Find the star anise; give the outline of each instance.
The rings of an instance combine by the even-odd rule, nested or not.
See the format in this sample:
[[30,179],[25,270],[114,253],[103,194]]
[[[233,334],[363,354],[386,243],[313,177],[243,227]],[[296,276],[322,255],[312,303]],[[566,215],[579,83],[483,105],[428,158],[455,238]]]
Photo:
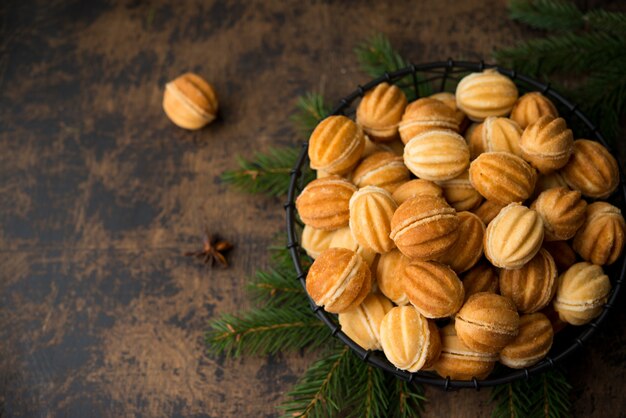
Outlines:
[[203,246],[201,250],[188,252],[183,255],[202,259],[205,264],[213,266],[216,261],[223,267],[228,267],[228,262],[225,257],[224,253],[233,248],[233,245],[227,241],[220,239],[216,236],[209,234],[208,230],[206,227],[203,237]]

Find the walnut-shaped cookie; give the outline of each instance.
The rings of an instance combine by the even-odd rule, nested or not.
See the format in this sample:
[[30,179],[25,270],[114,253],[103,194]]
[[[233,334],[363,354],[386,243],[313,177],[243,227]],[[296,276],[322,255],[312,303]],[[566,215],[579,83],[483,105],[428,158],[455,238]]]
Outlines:
[[379,290],[383,294],[397,305],[401,306],[409,303],[403,284],[404,270],[410,264],[410,259],[404,256],[399,250],[395,249],[387,253],[381,255],[376,266],[376,278]]
[[308,153],[311,168],[324,171],[331,174],[344,174],[352,170],[362,156],[365,145],[365,138],[362,128],[350,119],[344,116],[330,116],[319,123],[311,135],[309,142]]
[[573,242],[573,249],[584,259],[598,265],[608,265],[614,263],[619,257],[623,250],[626,231],[626,224],[619,208],[605,202],[595,202],[587,206],[585,223],[577,232]]
[[484,250],[486,258],[495,266],[510,269],[516,269],[521,267],[533,258],[540,249],[543,241],[544,231],[543,221],[537,212],[519,204],[513,203],[503,208],[487,227],[485,235]]
[[549,189],[558,187],[562,187],[569,188],[569,187],[559,170],[551,173],[547,174],[538,174],[537,180],[533,194],[532,198],[536,199],[539,194]]
[[404,289],[410,303],[424,316],[428,318],[442,318],[452,316],[461,308],[464,298],[464,291],[462,283],[454,271],[447,266],[438,262],[430,261],[420,261],[414,260],[405,268],[403,280]]
[[482,220],[485,225],[488,225],[499,213],[506,205],[499,204],[489,200],[485,200],[475,209],[471,211],[478,216]]
[[520,316],[520,325],[519,332],[513,341],[503,348],[500,354],[500,362],[509,367],[515,369],[521,369],[532,366],[544,358],[549,352],[553,342],[554,332],[550,321],[543,313],[533,313]]
[[357,189],[352,183],[338,176],[328,176],[311,182],[306,186],[296,200],[296,207],[301,218],[305,224],[318,229],[329,230],[335,230],[348,225],[349,219],[349,205],[350,199]]
[[396,209],[397,205],[389,192],[379,187],[372,186],[368,186],[361,189],[352,196],[349,203],[350,215],[349,224],[353,234],[358,243],[365,247],[373,250],[378,253],[385,253],[396,247],[393,241],[389,236],[391,229],[391,220]]
[[470,212],[463,211],[457,213],[459,220],[458,237],[455,243],[441,256],[436,260],[451,267],[457,273],[461,273],[470,269],[479,261],[483,254],[483,245],[485,230],[485,226],[478,216]]
[[524,130],[520,142],[521,149],[523,158],[536,168],[541,173],[546,174],[562,168],[568,162],[573,150],[573,135],[571,130],[567,128],[566,121],[562,118],[554,118],[551,116],[543,116]]
[[580,191],[585,196],[596,198],[605,198],[612,194],[619,184],[619,171],[617,161],[603,145],[597,142],[584,139],[577,139],[574,143],[572,156],[568,162],[561,170],[561,174],[567,183],[572,189]]
[[346,227],[333,231],[331,240],[328,248],[345,248],[353,251],[360,255],[365,260],[369,267],[373,266],[377,254],[374,250],[365,247],[358,243],[349,227]]
[[514,340],[519,330],[519,316],[513,302],[508,298],[491,293],[477,293],[469,297],[455,318],[455,327],[458,337],[471,349],[479,352],[496,353]]
[[393,307],[392,303],[382,295],[375,293],[370,293],[360,305],[355,308],[338,315],[339,323],[343,332],[363,348],[367,350],[381,350],[380,337],[380,325],[384,317]]
[[458,176],[450,180],[443,181],[438,183],[442,190],[445,198],[448,203],[458,211],[467,211],[477,208],[483,201],[483,196],[474,188],[469,180],[469,172],[466,170]]
[[449,107],[455,112],[458,127],[458,131],[461,132],[465,130],[468,120],[464,112],[459,109],[456,102],[456,98],[454,94],[447,92],[439,92],[428,97],[434,99],[441,101]]
[[523,313],[531,313],[539,311],[549,304],[553,297],[556,290],[557,282],[557,270],[556,265],[552,257],[547,250],[541,249],[531,260],[520,268],[511,270],[507,269],[500,269],[499,284],[500,294],[507,297],[513,301],[516,306],[517,310]]
[[499,73],[494,69],[487,69],[482,72],[469,74],[462,79],[457,86],[456,91],[457,106],[473,121],[481,121],[490,116],[504,116],[510,113],[518,97],[518,90],[514,83],[507,77]]
[[329,248],[335,231],[328,231],[314,228],[306,224],[302,231],[301,242],[301,246],[311,258],[315,259],[324,251]]
[[400,185],[392,194],[392,196],[398,205],[402,204],[409,199],[421,195],[429,195],[439,197],[443,197],[443,189],[435,183],[428,180],[420,179],[414,179]]
[[469,145],[471,160],[477,158],[481,153],[488,152],[507,152],[521,156],[520,141],[522,134],[522,130],[516,122],[510,119],[503,117],[488,117],[482,123],[470,126],[467,131],[465,137]]
[[599,316],[607,300],[611,289],[611,285],[609,279],[600,266],[586,262],[582,262],[573,265],[563,274],[559,277],[559,281],[554,303],[554,308],[559,314],[560,319],[572,325],[582,325],[587,323]]
[[413,259],[430,260],[437,258],[447,251],[454,243],[458,236],[458,230],[459,220],[455,210],[449,206],[443,198],[433,196],[423,195],[408,200],[399,206],[392,218],[390,236],[394,241],[399,250],[408,257]]
[[585,213],[587,204],[581,197],[580,192],[571,190],[567,188],[560,187],[546,190],[540,194],[530,207],[537,212],[544,222],[545,232],[544,237],[545,241],[562,241],[570,239],[574,236],[585,220]]
[[387,359],[399,369],[416,372],[438,357],[441,346],[438,333],[432,332],[430,322],[411,305],[399,307],[394,307],[384,316],[380,329],[380,338],[382,347]]
[[550,116],[554,118],[558,118],[558,112],[551,100],[539,92],[530,92],[521,96],[514,105],[510,117],[511,119],[517,122],[519,126],[523,129],[534,123],[540,118],[544,116]]
[[451,130],[458,133],[458,127],[457,118],[454,110],[438,99],[422,98],[411,103],[407,106],[399,126],[399,132],[403,143],[406,144],[415,136],[431,130]]
[[372,284],[372,279],[370,270],[363,258],[353,251],[341,248],[330,248],[322,253],[311,266],[306,277],[306,290],[317,305],[323,306],[326,311],[336,313],[347,311],[361,304],[364,299],[370,292]]
[[467,300],[471,295],[482,292],[493,293],[498,293],[499,279],[498,273],[494,267],[485,260],[482,260],[463,275],[462,280],[465,292],[465,300]]
[[565,241],[544,241],[543,246],[550,254],[553,258],[557,267],[558,272],[561,273],[565,271],[570,267],[577,261],[575,252],[569,244]]
[[401,185],[409,180],[410,174],[408,168],[404,165],[403,158],[391,152],[383,151],[379,151],[367,157],[361,161],[352,174],[352,182],[359,188],[367,186],[378,186],[392,193]]
[[434,370],[442,377],[457,380],[485,379],[492,371],[498,358],[498,354],[479,352],[471,349],[457,336],[454,324],[450,324],[440,330],[441,340],[441,353],[438,360],[433,366]]
[[463,137],[453,131],[431,130],[413,137],[406,145],[404,151],[404,162],[410,171],[418,177],[423,179],[435,181],[442,181],[451,179],[456,177],[466,170],[469,164],[469,149]]
[[470,164],[469,177],[471,183],[478,192],[487,199],[499,204],[504,205],[514,202],[522,202],[532,195],[537,177],[536,172],[526,161],[516,155],[504,152],[491,152],[482,154]]
[[356,113],[356,122],[362,126],[364,131],[373,141],[390,141],[394,139],[398,136],[398,126],[407,104],[407,98],[401,89],[394,85],[384,82],[379,84],[374,88],[366,93],[358,105]]

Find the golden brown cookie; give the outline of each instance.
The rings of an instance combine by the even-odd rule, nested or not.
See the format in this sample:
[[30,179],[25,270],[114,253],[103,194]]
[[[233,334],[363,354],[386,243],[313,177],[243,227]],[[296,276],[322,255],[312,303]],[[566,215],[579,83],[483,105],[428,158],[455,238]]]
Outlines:
[[442,348],[439,358],[433,366],[434,370],[441,376],[445,378],[448,377],[455,380],[470,380],[474,377],[481,380],[486,378],[492,371],[498,358],[497,354],[478,352],[469,348],[463,342],[457,335],[454,324],[450,324],[440,330]]
[[477,208],[482,203],[483,199],[482,195],[474,188],[469,180],[469,172],[466,170],[458,176],[450,180],[439,182],[439,185],[443,191],[443,194],[447,202],[458,211],[468,211]]
[[565,271],[574,264],[576,263],[576,255],[574,251],[569,244],[565,241],[544,241],[543,246],[551,255],[553,258],[557,267],[557,270],[561,273]]
[[371,291],[372,280],[370,270],[363,258],[351,250],[340,248],[330,248],[322,253],[310,267],[306,280],[306,290],[317,305],[323,306],[326,311],[336,313],[347,311],[359,305]]
[[500,362],[509,367],[515,369],[521,369],[532,366],[544,358],[548,353],[552,345],[554,333],[551,323],[547,317],[541,313],[534,313],[520,316],[520,325],[519,332],[513,341],[503,348],[500,354]]
[[352,174],[352,181],[357,187],[374,186],[380,187],[392,193],[401,185],[409,180],[410,174],[408,168],[404,165],[403,158],[387,151],[380,151],[374,153],[361,161]]
[[558,118],[558,111],[552,102],[545,96],[539,92],[532,92],[522,95],[516,102],[511,112],[510,118],[517,122],[519,126],[523,129],[537,121],[541,116],[550,116],[554,118]]
[[476,121],[481,121],[490,116],[504,116],[510,113],[518,97],[518,90],[514,83],[507,77],[499,73],[494,69],[488,69],[478,73],[473,73],[464,77],[457,86],[456,93],[457,105],[459,109],[466,113],[471,120]]
[[403,143],[406,144],[415,136],[431,130],[451,130],[457,133],[459,128],[455,111],[440,100],[425,98],[421,98],[409,104],[406,108],[399,126],[399,132]]
[[331,176],[319,179],[310,182],[296,199],[296,207],[301,218],[305,224],[318,229],[331,230],[335,230],[348,225],[349,219],[349,205],[350,199],[357,189],[352,183],[338,176]]
[[394,139],[398,136],[398,126],[407,105],[407,98],[401,89],[394,85],[384,82],[379,84],[374,88],[366,93],[358,105],[356,115],[356,122],[362,126],[364,131],[375,141],[390,141]]
[[545,229],[544,241],[563,241],[572,238],[585,221],[585,215],[587,204],[581,197],[580,192],[571,190],[563,187],[559,187],[546,190],[540,194],[535,201],[531,204],[530,208],[536,211],[543,220]]
[[463,275],[462,280],[465,292],[465,302],[471,295],[482,292],[498,293],[499,280],[498,273],[494,267],[490,263],[485,260],[482,260]]
[[309,140],[308,154],[311,168],[317,170],[322,170],[331,174],[344,174],[350,171],[357,164],[363,153],[365,145],[365,140],[362,128],[345,116],[329,116],[318,124],[311,136]]
[[401,306],[410,303],[403,287],[404,270],[411,261],[398,250],[395,249],[387,253],[381,254],[376,267],[376,278],[379,290],[388,298],[396,304]]
[[470,164],[469,177],[471,183],[478,192],[487,199],[499,204],[504,205],[514,202],[522,202],[532,195],[537,177],[535,169],[521,158],[513,154],[502,152],[491,152],[482,154]]
[[404,162],[410,171],[418,177],[423,179],[435,181],[442,181],[451,179],[456,177],[466,170],[469,164],[469,151],[466,143],[462,136],[453,131],[431,130],[413,137],[405,146],[404,151]]
[[311,258],[315,259],[324,251],[329,248],[333,237],[334,231],[329,231],[318,229],[305,225],[302,232],[301,242],[301,246]]
[[363,348],[367,350],[381,350],[380,337],[380,325],[384,317],[393,307],[392,303],[382,295],[374,293],[370,293],[360,305],[353,309],[343,312],[338,315],[339,323],[343,332]]
[[348,227],[344,227],[333,232],[332,238],[329,245],[329,248],[345,248],[353,251],[360,255],[366,262],[372,268],[377,253],[373,250],[360,245],[354,237],[350,228]]
[[546,174],[562,168],[568,161],[573,151],[573,135],[571,130],[567,128],[566,121],[562,118],[555,118],[551,116],[543,116],[535,122],[527,127],[523,133],[520,142],[522,157],[540,172]]
[[373,250],[378,253],[385,253],[396,247],[393,241],[389,236],[391,229],[391,220],[396,209],[397,205],[389,192],[379,187],[372,186],[368,186],[361,189],[352,196],[349,203],[350,217],[349,224],[354,237],[360,245]]
[[482,204],[472,211],[475,214],[482,220],[485,225],[488,225],[499,213],[506,205],[502,205],[489,200],[485,200]]
[[458,237],[453,246],[449,249],[441,256],[436,260],[449,266],[457,273],[461,273],[466,271],[473,267],[483,255],[483,245],[485,230],[485,226],[478,216],[470,212],[463,211],[457,214],[459,220]]
[[470,127],[467,131],[465,137],[469,145],[471,160],[475,159],[481,154],[485,152],[506,152],[521,156],[520,139],[522,135],[522,130],[516,122],[510,119],[503,117],[488,117],[481,123]]
[[605,198],[612,194],[619,184],[619,171],[616,159],[610,153],[603,145],[597,142],[584,139],[577,139],[574,143],[572,156],[568,162],[561,170],[561,174],[570,188],[580,191],[583,195],[594,198]]
[[464,299],[464,292],[463,285],[454,271],[444,264],[432,261],[418,261],[414,260],[405,268],[403,282],[404,289],[410,303],[426,318],[442,318],[452,316],[460,309]]
[[457,106],[456,102],[456,98],[454,94],[447,92],[439,92],[428,97],[434,99],[441,101],[449,107],[455,112],[456,120],[458,127],[458,131],[461,132],[465,130],[466,124],[468,120],[464,112],[460,110]]
[[587,206],[585,222],[575,235],[573,243],[573,249],[584,259],[598,265],[608,265],[613,263],[618,259],[622,252],[624,247],[624,238],[626,231],[626,224],[619,208],[605,202],[596,202]]
[[392,196],[398,205],[402,204],[409,199],[421,195],[429,195],[439,197],[443,197],[443,192],[440,186],[428,180],[419,179],[415,179],[404,183],[397,188],[392,194]]

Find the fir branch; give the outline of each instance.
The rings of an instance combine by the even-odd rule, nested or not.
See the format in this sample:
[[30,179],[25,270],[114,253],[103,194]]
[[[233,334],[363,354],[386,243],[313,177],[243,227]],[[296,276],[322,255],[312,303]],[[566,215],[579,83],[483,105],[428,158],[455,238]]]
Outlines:
[[297,111],[290,117],[297,130],[303,135],[301,136],[308,138],[319,122],[329,115],[331,111],[330,107],[326,102],[324,98],[321,94],[313,92],[309,92],[298,98],[296,106]]
[[[393,48],[389,40],[384,34],[379,33],[374,35],[356,47],[355,52],[361,69],[367,74],[373,77],[378,77],[387,72],[393,72],[411,65],[409,61]],[[401,79],[396,83],[404,92],[410,101],[415,99],[415,93],[412,82],[411,77],[408,76]],[[422,81],[418,76],[418,93],[420,97],[428,96],[432,94],[432,88],[430,84]]]
[[286,268],[278,266],[265,271],[261,270],[257,271],[255,275],[255,279],[247,285],[248,290],[253,298],[257,302],[266,304],[266,306],[285,306],[298,305],[302,308],[307,306],[305,292],[300,283],[296,278],[295,272],[292,267]]
[[369,365],[355,356],[353,356],[355,360],[352,369],[352,375],[351,379],[354,383],[348,409],[347,417],[366,418],[386,417],[388,414],[388,409],[392,394],[387,383],[387,377],[382,370]]
[[583,13],[578,9],[574,3],[564,0],[511,0],[509,3],[509,12],[511,19],[520,21],[534,28],[561,31],[568,31],[582,28],[584,23],[583,18]]
[[569,396],[571,390],[571,386],[562,372],[556,368],[548,371],[533,379],[530,383],[531,389],[529,397],[531,406],[528,417],[532,418],[558,418],[570,416],[571,404]]
[[280,351],[299,350],[305,348],[314,348],[325,345],[331,335],[325,324],[318,320],[304,305],[300,307],[277,307],[271,306],[254,309],[237,316],[226,314],[210,322],[210,330],[207,334],[206,339],[210,352],[217,354],[224,353],[229,356],[238,356],[242,354],[263,355],[276,353]]
[[551,74],[555,72],[564,72],[578,74],[608,67],[614,66],[616,61],[624,58],[626,49],[626,38],[617,37],[607,33],[595,32],[586,34],[565,33],[559,36],[551,36],[546,38],[534,39],[520,43],[514,47],[495,51],[494,56],[498,63],[514,68],[519,71],[534,76]]
[[346,379],[351,376],[351,366],[355,357],[347,346],[340,347],[336,343],[334,348],[329,354],[312,364],[291,391],[286,395],[290,398],[278,407],[284,411],[283,417],[288,418],[298,417],[309,418],[335,416],[345,405],[346,396],[349,389],[346,384]]
[[529,386],[526,381],[518,380],[511,383],[496,386],[492,389],[490,401],[496,404],[492,414],[492,418],[526,418],[531,408],[531,402],[528,395]]
[[626,13],[614,12],[610,12],[600,9],[589,11],[584,17],[584,18],[592,29],[600,31],[604,31],[623,36],[626,34]]
[[393,376],[388,376],[389,381],[388,386],[392,388],[392,399],[391,397],[389,416],[396,418],[419,418],[424,409],[424,405],[426,399],[422,385],[408,383]]
[[[232,170],[224,172],[221,177],[222,181],[248,193],[255,194],[262,193],[273,196],[281,196],[287,194],[290,182],[290,172],[299,154],[300,149],[296,147],[286,147],[284,148],[272,148],[266,153],[256,153],[252,160],[247,160],[238,157],[237,160],[240,168],[236,170]],[[304,181],[309,182],[315,177],[311,170],[303,170]]]

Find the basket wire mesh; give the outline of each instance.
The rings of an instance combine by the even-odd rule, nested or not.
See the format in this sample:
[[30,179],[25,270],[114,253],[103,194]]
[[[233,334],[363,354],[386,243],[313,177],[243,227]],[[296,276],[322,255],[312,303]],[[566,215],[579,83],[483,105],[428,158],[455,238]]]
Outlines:
[[[496,373],[484,380],[453,380],[448,377],[443,378],[432,372],[425,371],[411,372],[398,369],[388,361],[382,352],[363,349],[343,332],[334,315],[328,313],[308,296],[310,307],[315,315],[328,326],[334,336],[348,346],[364,361],[406,381],[430,385],[446,390],[469,388],[476,389],[509,383],[519,379],[525,379],[553,367],[586,343],[614,307],[626,272],[626,256],[622,255],[617,262],[605,269],[612,281],[612,290],[601,314],[591,322],[581,327],[568,327],[574,329],[567,333],[561,332],[555,336],[555,342],[548,356],[533,366],[519,370],[514,370],[503,367]],[[412,65],[394,72],[387,73],[363,85],[359,85],[356,90],[340,100],[338,105],[332,110],[331,115],[354,115],[354,103],[369,90],[383,82],[395,83],[403,87],[410,87],[414,99],[420,98],[429,87],[439,91],[452,91],[460,79],[468,73],[493,68],[512,79],[521,92],[538,91],[550,98],[559,108],[560,113],[575,130],[579,138],[583,132],[585,137],[599,141],[613,154],[609,145],[595,126],[576,105],[561,95],[551,87],[550,83],[543,83],[512,70],[481,62],[454,61],[450,59],[443,61]],[[305,288],[306,272],[301,259],[308,256],[300,248],[298,229],[304,225],[296,217],[295,199],[304,186],[302,172],[308,169],[308,142],[305,142],[294,166],[290,173],[291,178],[287,199],[284,208],[286,212],[287,244],[297,274],[296,278]],[[620,167],[620,183],[618,189],[611,198],[611,202],[619,207],[623,207],[626,200],[626,189],[623,172]]]

